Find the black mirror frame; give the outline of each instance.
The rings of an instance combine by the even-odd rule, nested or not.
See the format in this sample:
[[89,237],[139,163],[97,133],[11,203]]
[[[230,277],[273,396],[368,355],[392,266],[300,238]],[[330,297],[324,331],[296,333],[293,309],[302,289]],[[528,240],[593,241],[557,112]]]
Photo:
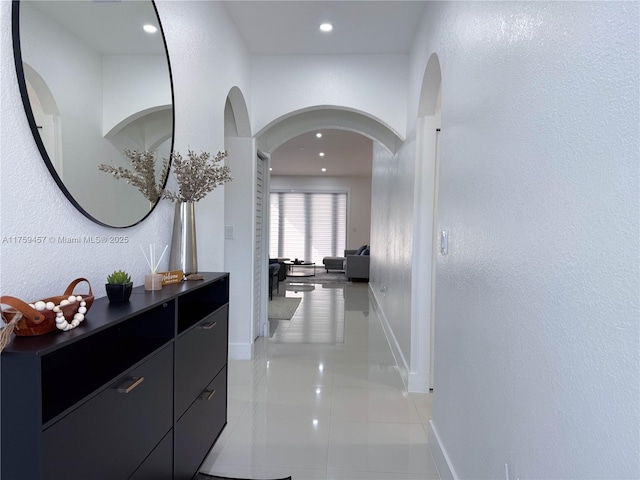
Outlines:
[[[82,207],[65,186],[49,157],[39,133],[28,95],[22,57],[20,38],[20,0],[12,0],[12,30],[13,48],[15,67],[20,93],[27,118],[32,134],[45,165],[58,186],[70,203],[81,213],[90,220],[101,226],[113,228],[130,228],[143,222],[155,209],[160,199],[157,200],[146,215],[136,222],[130,225],[120,226],[109,225],[95,218]],[[171,158],[174,150],[175,138],[175,104],[173,78],[171,64],[165,35],[161,20],[154,0],[149,0],[154,9],[162,37],[167,63],[171,90],[172,112],[172,136],[169,160],[169,166],[162,187],[166,187],[171,166]]]

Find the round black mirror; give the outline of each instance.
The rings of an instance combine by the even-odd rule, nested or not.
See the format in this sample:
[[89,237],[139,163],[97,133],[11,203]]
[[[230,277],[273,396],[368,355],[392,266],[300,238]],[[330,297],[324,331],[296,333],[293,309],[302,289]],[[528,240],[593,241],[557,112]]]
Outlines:
[[166,183],[168,171],[162,159],[169,159],[173,148],[174,119],[173,88],[168,54],[158,13],[152,0],[95,1],[91,0],[13,0],[13,41],[17,76],[26,114],[35,140],[51,175],[72,204],[87,217],[101,225],[122,228],[137,224],[149,215],[159,200],[131,183],[117,179],[97,167],[102,164],[134,170],[126,151],[153,152],[155,163],[146,173],[154,184],[162,188]]

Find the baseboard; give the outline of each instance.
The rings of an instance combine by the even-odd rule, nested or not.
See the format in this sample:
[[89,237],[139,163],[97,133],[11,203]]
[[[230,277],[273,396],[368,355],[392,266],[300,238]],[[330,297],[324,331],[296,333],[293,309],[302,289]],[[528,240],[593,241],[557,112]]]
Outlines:
[[238,360],[250,360],[252,357],[252,344],[229,343],[228,348],[228,353],[229,359]]
[[434,461],[438,470],[441,480],[458,480],[458,478],[437,432],[437,430],[432,420],[429,421],[428,436],[428,444]]
[[369,283],[370,298],[373,299],[372,305],[376,312],[380,320],[386,337],[399,370],[404,385],[408,392],[409,390],[409,367],[400,348],[392,329],[384,312],[375,291],[372,287],[371,283]]
[[420,373],[409,372],[408,377],[408,391],[416,393],[429,393],[429,375]]

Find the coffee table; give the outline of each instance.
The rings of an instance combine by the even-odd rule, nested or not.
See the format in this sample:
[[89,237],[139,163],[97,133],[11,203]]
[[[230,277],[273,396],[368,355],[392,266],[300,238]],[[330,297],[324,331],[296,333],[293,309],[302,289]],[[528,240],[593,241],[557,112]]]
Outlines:
[[[316,266],[315,262],[305,261],[286,261],[282,262],[287,266],[287,277],[310,277],[316,275]],[[294,270],[294,267],[313,267],[313,273],[309,270]]]

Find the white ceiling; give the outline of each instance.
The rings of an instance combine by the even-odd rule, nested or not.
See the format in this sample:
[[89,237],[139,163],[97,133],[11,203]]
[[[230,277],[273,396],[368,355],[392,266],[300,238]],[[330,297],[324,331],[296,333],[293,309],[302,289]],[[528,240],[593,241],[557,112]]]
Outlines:
[[[371,176],[372,162],[372,140],[361,135],[343,130],[320,130],[298,136],[286,142],[272,153],[272,175],[337,176]],[[322,138],[316,138],[317,131],[323,134]],[[321,171],[322,167],[327,169],[326,173]],[[326,154],[321,157],[320,152]]]
[[[300,1],[253,1],[231,0],[223,2],[251,53],[257,55],[388,54],[408,54],[420,21],[425,1],[368,1],[364,0]],[[317,139],[314,132],[290,140],[271,153],[273,175],[371,176],[372,140],[356,133],[334,130],[323,130],[323,139]],[[333,31],[327,34],[319,31],[318,26],[325,21],[333,24]],[[326,152],[324,158],[317,156],[320,151]],[[323,165],[328,169],[325,173],[320,170]]]
[[[364,0],[348,1],[341,0],[321,1],[253,1],[232,0],[223,2],[252,54],[263,55],[359,54],[387,54],[408,53],[424,8],[424,1],[368,1]],[[320,32],[318,26],[325,22],[333,23],[333,31],[327,34]]]

